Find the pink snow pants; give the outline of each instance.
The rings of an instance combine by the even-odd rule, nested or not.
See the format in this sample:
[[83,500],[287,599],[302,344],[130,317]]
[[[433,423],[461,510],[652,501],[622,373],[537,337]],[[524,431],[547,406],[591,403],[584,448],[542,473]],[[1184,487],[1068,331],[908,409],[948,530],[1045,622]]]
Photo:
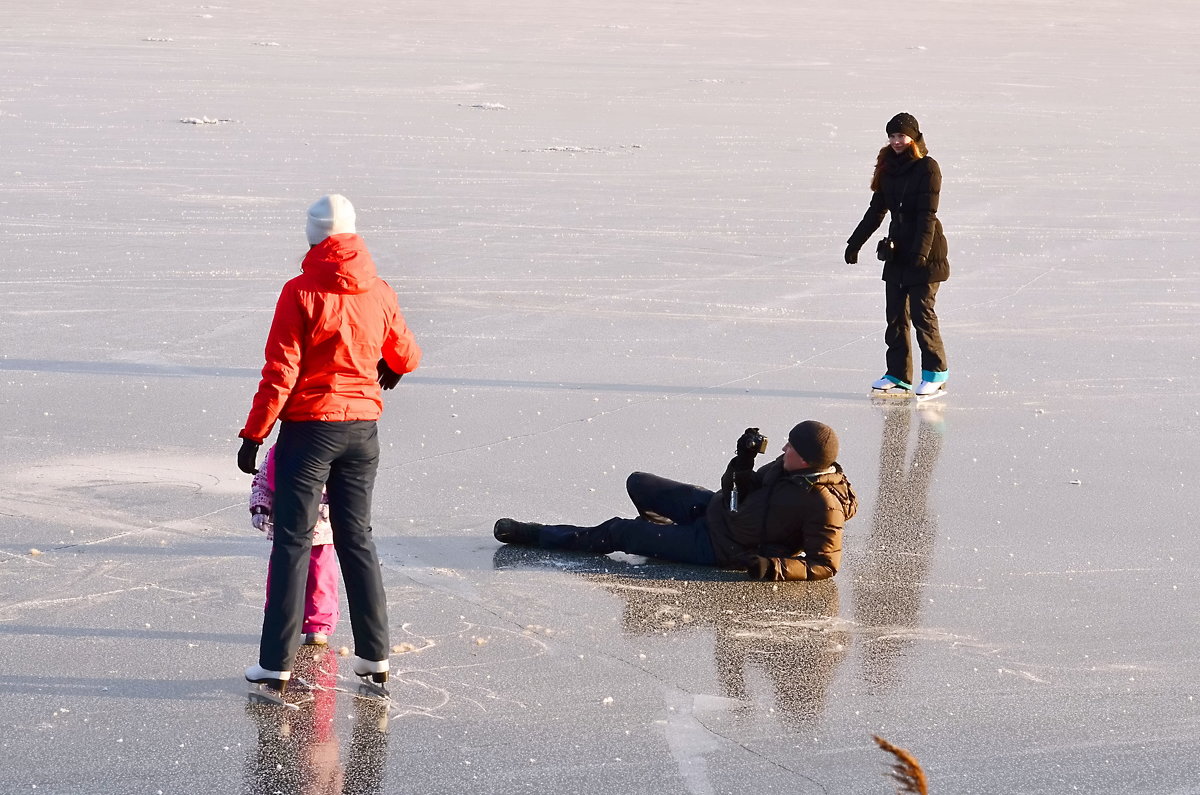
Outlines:
[[[305,600],[302,633],[320,632],[328,635],[334,632],[339,618],[338,597],[338,581],[339,565],[333,543],[316,546],[312,546],[305,593]],[[269,564],[268,569],[266,591],[270,593],[271,572]]]

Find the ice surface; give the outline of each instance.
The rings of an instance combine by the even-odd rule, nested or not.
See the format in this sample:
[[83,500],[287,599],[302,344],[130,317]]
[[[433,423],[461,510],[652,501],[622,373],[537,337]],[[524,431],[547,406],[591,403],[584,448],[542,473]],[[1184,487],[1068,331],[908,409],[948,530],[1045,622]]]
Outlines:
[[[0,35],[0,212],[8,241],[0,286],[0,385],[5,457],[0,515],[0,792],[289,792],[342,777],[346,792],[884,793],[892,790],[874,733],[916,753],[938,793],[1200,793],[1195,483],[1200,162],[1191,139],[1200,125],[1195,3],[1052,0],[815,3],[526,0],[504,3],[92,3],[68,0],[6,8]],[[422,368],[388,396],[375,520],[393,621],[394,704],[383,717],[341,690],[321,690],[313,707],[286,718],[248,706],[240,671],[255,660],[268,544],[248,526],[248,480],[233,464],[275,297],[303,255],[303,208],[330,190],[352,197],[364,235],[427,354]],[[746,583],[733,574],[614,558],[559,556],[498,548],[489,530],[496,517],[589,522],[628,512],[622,481],[636,468],[712,486],[742,428],[756,424],[778,445],[794,422],[813,416],[834,426],[861,503],[838,578],[815,586]],[[871,405],[864,391],[882,370],[882,288],[875,263],[842,265],[843,242],[865,209],[871,165],[889,116],[914,112],[945,175],[941,212],[954,270],[938,301],[953,372],[947,397],[920,407]],[[332,643],[352,646],[345,618]],[[337,673],[313,676],[346,690]]]

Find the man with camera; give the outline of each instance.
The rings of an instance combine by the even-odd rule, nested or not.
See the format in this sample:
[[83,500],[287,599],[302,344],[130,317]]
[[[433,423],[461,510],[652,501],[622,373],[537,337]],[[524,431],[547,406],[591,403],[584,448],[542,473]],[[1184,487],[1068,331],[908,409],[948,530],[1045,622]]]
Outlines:
[[834,576],[840,563],[843,524],[856,513],[857,499],[837,460],[838,442],[835,432],[825,424],[808,419],[791,429],[781,456],[755,471],[755,456],[766,451],[767,441],[757,428],[748,428],[736,443],[736,453],[722,477],[719,492],[641,472],[630,474],[625,487],[640,517],[631,519],[616,517],[595,526],[545,525],[504,518],[494,524],[495,539],[507,544],[606,554],[617,551],[689,564],[744,569],[753,580],[819,580]]

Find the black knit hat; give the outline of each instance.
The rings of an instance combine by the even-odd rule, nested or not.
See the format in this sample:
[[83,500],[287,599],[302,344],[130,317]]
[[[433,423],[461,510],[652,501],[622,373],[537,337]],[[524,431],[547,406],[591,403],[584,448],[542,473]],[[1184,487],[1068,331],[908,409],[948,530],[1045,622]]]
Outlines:
[[834,463],[838,455],[839,445],[836,433],[828,426],[817,421],[809,420],[800,423],[791,430],[788,436],[788,441],[797,454],[804,458],[811,469],[826,469]]
[[892,118],[886,125],[886,131],[889,136],[893,134],[900,133],[906,135],[913,140],[920,140],[922,136],[917,119],[909,113],[899,113]]

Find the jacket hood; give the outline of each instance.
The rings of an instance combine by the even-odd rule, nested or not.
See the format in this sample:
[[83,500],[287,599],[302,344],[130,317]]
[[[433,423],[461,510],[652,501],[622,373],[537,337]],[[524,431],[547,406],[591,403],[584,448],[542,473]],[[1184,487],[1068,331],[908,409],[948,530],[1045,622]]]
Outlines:
[[846,520],[852,518],[857,510],[857,499],[852,487],[840,464],[835,462],[830,469],[819,473],[811,473],[799,472],[791,473],[790,477],[795,480],[805,480],[812,484],[812,488],[820,488],[825,490],[835,498],[841,506]]
[[363,240],[357,234],[347,233],[329,236],[310,249],[301,266],[302,272],[315,280],[321,290],[334,293],[349,294],[360,294],[368,291],[378,279],[376,268]]
[[834,497],[841,506],[846,519],[853,517],[857,509],[857,499],[851,484],[839,463],[835,462],[829,467],[818,471],[808,470],[786,471],[783,467],[783,455],[763,469],[763,484],[768,485],[782,481],[789,481],[807,489],[824,490]]

